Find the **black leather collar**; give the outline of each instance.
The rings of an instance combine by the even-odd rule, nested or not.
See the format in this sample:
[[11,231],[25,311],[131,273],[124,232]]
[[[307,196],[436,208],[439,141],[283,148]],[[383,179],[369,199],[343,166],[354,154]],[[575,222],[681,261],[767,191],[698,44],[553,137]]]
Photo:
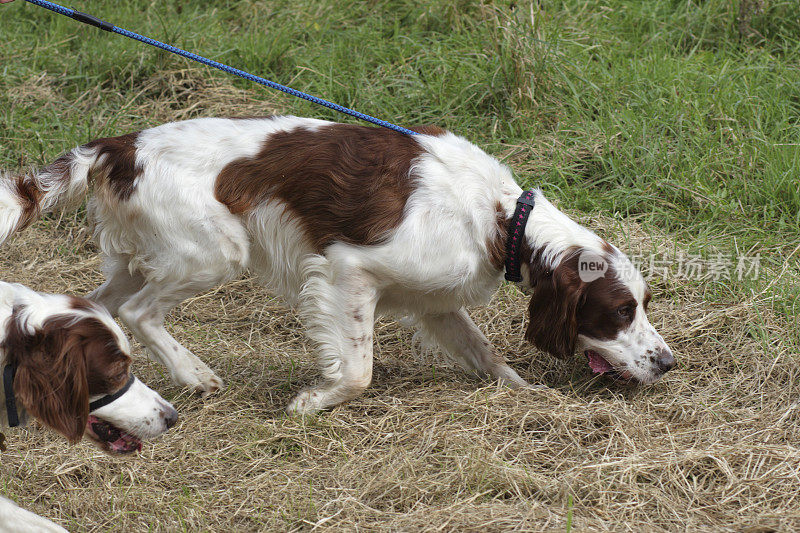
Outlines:
[[19,426],[19,417],[17,409],[13,387],[13,382],[16,371],[16,365],[9,365],[4,366],[3,377],[3,383],[8,423],[10,427],[14,427]]

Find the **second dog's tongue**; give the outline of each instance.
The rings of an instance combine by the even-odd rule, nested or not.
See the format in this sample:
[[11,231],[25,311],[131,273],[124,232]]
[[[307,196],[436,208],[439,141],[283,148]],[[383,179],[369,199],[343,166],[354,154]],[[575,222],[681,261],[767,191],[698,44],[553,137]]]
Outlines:
[[588,349],[585,353],[588,360],[588,363],[593,372],[602,374],[609,372],[614,369],[610,364],[610,363],[597,353]]

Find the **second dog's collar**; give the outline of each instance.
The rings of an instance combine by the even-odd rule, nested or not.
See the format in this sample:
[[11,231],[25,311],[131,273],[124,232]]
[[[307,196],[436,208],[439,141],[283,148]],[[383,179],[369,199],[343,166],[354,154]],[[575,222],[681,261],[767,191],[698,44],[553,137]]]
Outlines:
[[106,395],[94,401],[89,404],[89,413],[93,412],[111,403],[119,398],[128,391],[136,379],[133,374],[130,374],[127,382],[121,389],[114,393],[109,395]]
[[4,367],[3,374],[3,385],[5,397],[5,404],[9,426],[14,427],[19,426],[19,415],[17,409],[13,386],[13,383],[16,372],[16,366],[9,364]]

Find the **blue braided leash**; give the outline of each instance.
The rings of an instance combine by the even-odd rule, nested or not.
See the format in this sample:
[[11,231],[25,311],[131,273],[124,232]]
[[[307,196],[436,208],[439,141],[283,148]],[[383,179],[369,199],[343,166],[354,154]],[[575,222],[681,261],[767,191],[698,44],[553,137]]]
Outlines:
[[98,28],[130,38],[223,71],[260,84],[354,117],[407,135],[416,135],[417,132],[348,108],[340,105],[305,93],[297,90],[201,56],[118,27],[90,15],[73,10],[45,0],[25,0],[25,1]]

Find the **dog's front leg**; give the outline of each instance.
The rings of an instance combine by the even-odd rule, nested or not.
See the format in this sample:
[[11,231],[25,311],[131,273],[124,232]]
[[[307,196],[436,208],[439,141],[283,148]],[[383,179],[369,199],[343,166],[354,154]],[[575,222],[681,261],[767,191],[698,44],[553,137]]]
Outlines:
[[324,379],[323,383],[302,391],[289,403],[286,411],[290,414],[308,414],[337,405],[360,395],[369,385],[372,379],[374,314],[377,300],[377,294],[372,277],[355,268],[345,269],[334,274],[329,264],[323,263],[306,283],[301,294],[301,317],[307,329],[307,336],[317,347],[317,360]]
[[502,357],[494,351],[489,341],[483,334],[463,308],[455,312],[419,316],[419,321],[427,337],[433,340],[458,363],[467,370],[471,370],[483,377],[489,376],[512,388],[531,386],[511,368],[507,364]]
[[212,287],[212,282],[207,279],[201,282],[148,283],[119,307],[119,317],[138,340],[145,345],[151,358],[167,367],[174,382],[182,386],[188,387],[204,396],[214,393],[223,387],[223,383],[205,363],[175,340],[164,328],[164,320],[169,310],[187,298]]

